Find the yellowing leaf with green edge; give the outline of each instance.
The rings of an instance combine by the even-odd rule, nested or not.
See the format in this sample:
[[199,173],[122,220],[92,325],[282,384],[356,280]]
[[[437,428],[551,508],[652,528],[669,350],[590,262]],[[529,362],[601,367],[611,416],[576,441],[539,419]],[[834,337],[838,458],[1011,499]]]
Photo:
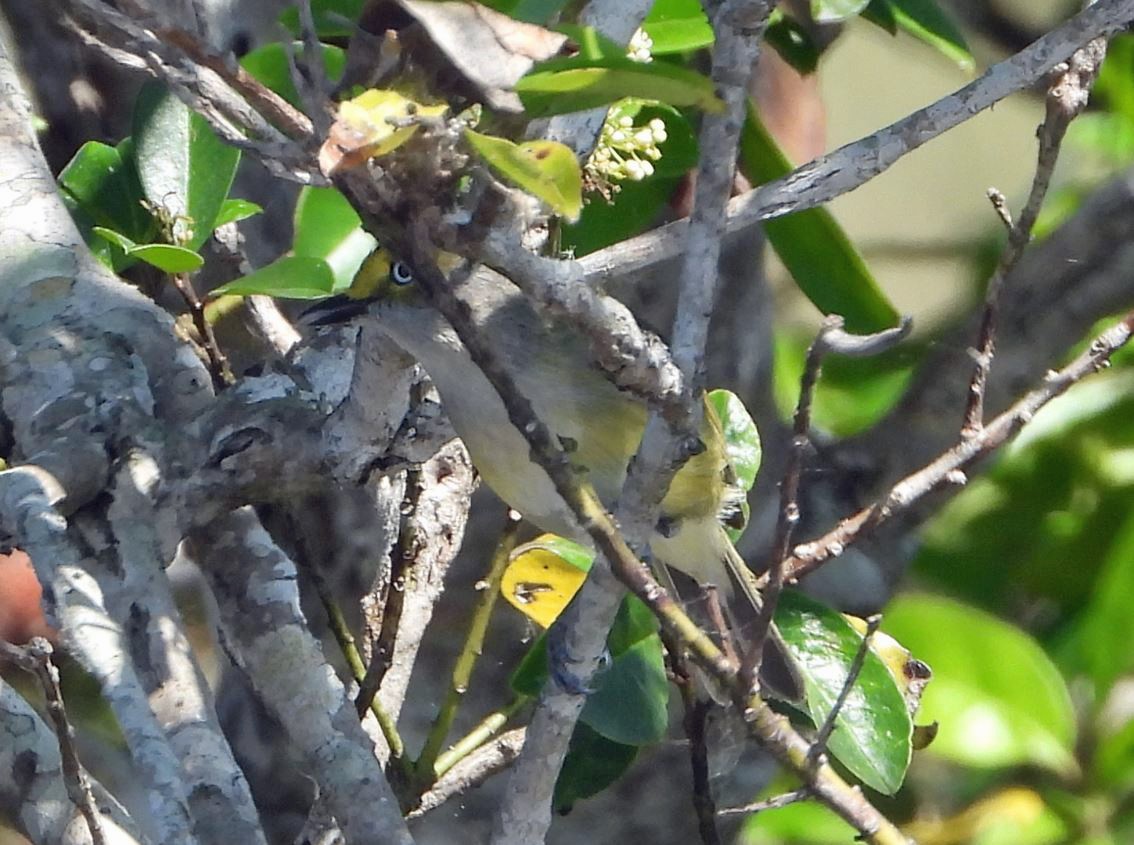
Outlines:
[[502,580],[502,592],[506,600],[522,613],[544,628],[549,627],[571,600],[584,581],[593,557],[589,550],[564,538],[550,534],[545,534],[514,549]]
[[427,106],[407,98],[392,90],[372,89],[340,104],[338,115],[320,152],[320,164],[325,173],[356,167],[368,159],[388,154],[409,140],[419,127],[413,118],[435,118],[443,116],[447,110],[447,105]]
[[529,141],[517,144],[502,138],[481,134],[470,129],[465,131],[466,139],[494,170],[527,192],[544,201],[555,212],[570,222],[578,220],[582,207],[582,185],[581,170],[573,152],[561,143],[544,140]]

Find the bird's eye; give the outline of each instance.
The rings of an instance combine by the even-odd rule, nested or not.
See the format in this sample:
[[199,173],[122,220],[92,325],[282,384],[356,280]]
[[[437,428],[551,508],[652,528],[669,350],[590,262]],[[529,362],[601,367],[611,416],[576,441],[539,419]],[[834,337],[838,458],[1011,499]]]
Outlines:
[[412,270],[409,265],[401,261],[396,261],[391,265],[390,274],[391,280],[397,285],[402,286],[407,285],[413,282],[414,278]]

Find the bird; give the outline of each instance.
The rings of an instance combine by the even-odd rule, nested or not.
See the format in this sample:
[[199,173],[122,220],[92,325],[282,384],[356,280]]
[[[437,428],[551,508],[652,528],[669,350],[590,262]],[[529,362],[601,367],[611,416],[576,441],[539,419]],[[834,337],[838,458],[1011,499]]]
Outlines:
[[[348,292],[317,303],[305,312],[301,321],[311,326],[340,323],[367,314],[377,327],[420,363],[436,387],[447,415],[485,483],[506,503],[539,528],[589,545],[589,541],[544,469],[533,461],[526,437],[511,423],[502,399],[446,319],[430,303],[412,268],[379,247],[365,260]],[[643,399],[617,387],[600,370],[579,333],[558,319],[537,313],[527,297],[503,274],[479,264],[459,289],[473,322],[491,342],[501,363],[539,418],[564,447],[571,464],[582,473],[606,506],[616,501],[647,421],[648,409]],[[741,507],[745,494],[728,459],[721,422],[707,401],[699,434],[703,448],[679,469],[663,499],[648,545],[656,559],[703,585],[714,585],[750,619],[762,607],[757,581],[724,529],[744,524]]]

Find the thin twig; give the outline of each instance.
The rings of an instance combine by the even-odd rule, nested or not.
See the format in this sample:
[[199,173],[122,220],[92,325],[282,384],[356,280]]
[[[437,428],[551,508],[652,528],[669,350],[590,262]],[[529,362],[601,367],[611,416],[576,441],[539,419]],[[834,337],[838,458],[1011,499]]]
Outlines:
[[995,351],[1000,296],[1005,279],[1021,258],[1029,242],[1052,178],[1066,132],[1071,123],[1086,107],[1090,90],[1106,54],[1106,40],[1095,39],[1073,54],[1069,60],[1056,68],[1047,93],[1045,118],[1038,131],[1039,148],[1036,168],[1028,198],[1017,220],[1013,223],[1002,193],[990,189],[989,197],[1008,230],[1007,243],[987,287],[978,343],[973,352],[974,366],[962,430],[963,435],[972,436],[983,427],[985,393]]
[[216,389],[220,390],[233,384],[235,379],[227,358],[220,347],[210,322],[206,317],[204,305],[198,296],[188,273],[172,273],[171,277],[175,286],[188,306],[194,324],[201,338],[209,363],[209,371]]
[[491,561],[488,574],[479,587],[480,592],[463,646],[454,666],[448,689],[418,758],[414,764],[417,787],[423,790],[430,788],[436,778],[434,768],[455,719],[459,705],[467,691],[476,661],[482,652],[490,618],[500,593],[500,586],[512,552],[517,544],[521,522],[521,516],[510,508]]
[[839,315],[831,315],[824,319],[815,339],[809,347],[800,383],[800,393],[793,419],[793,433],[787,461],[780,487],[780,506],[772,555],[767,571],[767,579],[761,590],[763,603],[754,625],[751,647],[744,660],[742,671],[749,682],[754,682],[759,673],[765,646],[783,585],[783,561],[789,552],[794,531],[800,519],[798,496],[804,458],[810,442],[811,407],[824,356],[827,350],[824,338],[827,333],[845,324]]
[[1134,312],[1130,312],[1121,320],[1096,337],[1085,351],[1058,372],[1049,372],[1043,382],[971,437],[964,438],[925,467],[907,476],[892,487],[885,496],[840,523],[820,538],[798,546],[784,563],[786,580],[790,583],[811,572],[838,555],[873,529],[906,511],[931,492],[947,484],[963,484],[966,478],[965,470],[982,457],[1002,446],[1033,418],[1041,408],[1087,376],[1109,366],[1111,356],[1128,342],[1134,329]]
[[101,815],[96,805],[89,778],[79,759],[75,743],[74,729],[68,718],[59,682],[59,672],[53,660],[54,649],[49,641],[41,637],[35,637],[25,646],[18,646],[0,639],[0,654],[38,679],[45,695],[47,711],[53,724],[58,741],[63,778],[69,798],[86,821],[93,845],[107,845]]
[[764,800],[751,803],[743,806],[723,809],[718,812],[722,816],[739,815],[751,815],[767,810],[780,808],[812,798],[813,794],[809,787],[805,786],[798,789]]
[[824,321],[808,350],[801,379],[800,393],[793,419],[793,435],[780,490],[780,509],[772,555],[767,572],[761,584],[763,604],[754,625],[753,642],[742,668],[745,677],[751,682],[756,681],[762,661],[764,649],[784,582],[784,563],[791,549],[792,537],[801,517],[798,499],[804,459],[810,443],[811,407],[825,355],[831,352],[851,357],[868,357],[886,351],[908,335],[913,323],[905,317],[898,327],[867,335],[853,335],[845,332],[843,317],[830,314]]
[[866,620],[867,626],[858,649],[850,665],[847,676],[833,705],[819,729],[809,752],[809,764],[815,766],[825,754],[829,740],[836,726],[836,722],[861,672],[870,649],[872,637],[881,624],[882,615],[874,614]]

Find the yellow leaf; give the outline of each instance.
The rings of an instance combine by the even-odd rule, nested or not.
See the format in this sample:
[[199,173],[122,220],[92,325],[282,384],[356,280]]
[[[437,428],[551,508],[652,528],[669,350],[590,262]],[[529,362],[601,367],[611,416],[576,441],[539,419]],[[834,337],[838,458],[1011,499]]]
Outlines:
[[419,127],[413,118],[434,118],[443,116],[447,110],[447,105],[427,106],[407,98],[392,90],[370,89],[358,96],[340,104],[338,116],[320,153],[320,163],[327,174],[357,166],[368,159],[388,154],[411,138]]
[[549,535],[543,535],[517,548],[513,553],[502,580],[502,592],[507,601],[542,627],[548,628],[571,600],[586,578],[586,571],[575,564],[569,562],[556,551],[564,539]]

